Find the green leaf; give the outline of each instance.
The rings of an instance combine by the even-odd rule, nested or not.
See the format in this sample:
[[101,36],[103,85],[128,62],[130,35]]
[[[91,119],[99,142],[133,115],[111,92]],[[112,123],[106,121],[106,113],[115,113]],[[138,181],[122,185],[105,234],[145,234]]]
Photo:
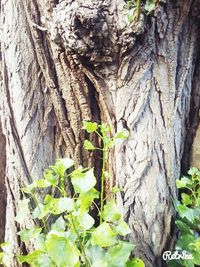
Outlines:
[[176,222],[175,222],[178,228],[181,232],[181,233],[186,234],[193,234],[193,232],[190,228],[188,224],[187,224],[181,220],[176,220]]
[[47,251],[52,260],[56,263],[58,267],[71,267],[80,266],[78,265],[80,253],[76,246],[70,241],[64,237],[58,235],[52,231],[47,235],[46,245],[47,249]]
[[186,218],[191,222],[193,222],[195,218],[195,214],[193,209],[186,207],[188,206],[182,205],[181,204],[177,206],[177,210],[181,218]]
[[80,206],[80,210],[83,212],[88,210],[91,206],[94,200],[94,199],[98,199],[99,197],[99,192],[94,188],[92,188],[92,189],[85,193],[80,193],[79,197],[76,203]]
[[105,146],[108,148],[113,148],[115,144],[115,140],[111,139],[113,138],[108,137],[104,137]]
[[21,188],[21,191],[25,193],[30,194],[33,192],[34,186],[33,184],[30,184],[25,187]]
[[188,170],[188,174],[192,176],[197,174],[198,172],[198,168],[194,167],[191,167],[189,171]]
[[32,238],[35,238],[36,237],[41,233],[42,229],[43,228],[33,227],[35,228],[20,230],[22,231],[18,232],[18,234],[23,242],[27,242],[28,241]]
[[92,239],[91,241],[93,245],[97,245],[101,247],[106,247],[114,245],[116,242],[116,235],[108,223],[105,222],[96,228],[92,234]]
[[189,245],[192,243],[194,243],[195,239],[193,235],[189,234],[183,234],[185,235],[181,235],[178,240],[176,246],[176,250],[184,250],[188,251]]
[[187,206],[188,205],[192,204],[191,196],[185,193],[183,193],[181,194],[182,202],[183,204]]
[[176,184],[179,189],[182,188],[184,188],[188,186],[186,185],[191,185],[192,183],[192,182],[189,178],[185,177],[181,178],[179,181],[177,178],[176,183]]
[[156,4],[155,0],[146,0],[145,9],[148,13],[155,9],[155,2]]
[[[92,265],[92,267],[94,266],[98,267],[97,266],[101,267],[100,262],[102,265],[102,262],[105,257],[105,250],[98,246],[89,246],[87,247],[86,248],[86,254]],[[108,266],[104,264],[103,264],[103,266]],[[95,264],[96,262],[96,266]]]
[[20,200],[19,203],[19,211],[18,211],[16,216],[15,219],[18,223],[23,223],[28,217],[29,211],[30,213],[29,208],[29,201],[30,203],[29,199],[22,199],[24,200]]
[[77,217],[79,218],[77,218],[80,225],[84,230],[88,230],[93,226],[95,222],[93,218],[87,213],[85,212],[86,213],[82,213]]
[[4,263],[2,262],[3,260],[4,253],[2,252],[0,252],[0,264]]
[[111,191],[113,194],[114,192],[114,194],[122,191],[122,189],[118,188],[120,187],[114,186]]
[[126,267],[145,267],[145,265],[143,261],[138,258],[133,258],[132,260],[127,263]]
[[41,203],[39,203],[33,211],[33,218],[37,219],[35,218],[41,219],[45,217],[49,212],[49,210]]
[[61,216],[51,225],[51,229],[54,230],[61,231],[65,231],[66,226],[66,222],[63,218],[63,216]]
[[48,180],[42,179],[38,180],[35,180],[33,183],[34,187],[45,188],[49,187],[50,185],[51,187],[51,184]]
[[96,179],[94,175],[93,168],[85,172],[82,171],[82,169],[76,169],[76,170],[72,172],[71,177],[71,181],[74,187],[76,193],[85,193],[92,189],[95,185],[96,183]]
[[89,133],[91,133],[97,130],[98,128],[98,126],[96,122],[83,121],[83,129],[87,131]]
[[45,208],[50,213],[57,215],[66,211],[72,211],[74,207],[74,200],[70,198],[66,197],[60,198],[54,198],[49,195],[46,195],[45,200],[44,198]]
[[112,200],[109,202],[105,205],[104,204],[103,215],[103,219],[108,222],[113,222],[118,221],[121,217],[121,215],[116,204],[114,200]]
[[127,242],[119,241],[119,244],[116,245],[110,248],[107,252],[106,256],[106,260],[107,262],[109,267],[124,267],[129,258],[131,252],[134,248],[135,246],[132,244]]
[[94,150],[95,148],[93,144],[88,140],[85,140],[84,143],[84,148],[87,150]]
[[123,129],[123,130],[117,133],[116,136],[117,139],[127,139],[129,136],[129,131],[127,129]]
[[40,250],[36,250],[32,252],[31,252],[27,255],[22,255],[18,256],[18,259],[20,263],[26,262],[30,264],[34,263],[40,256],[42,252]]
[[104,123],[103,122],[100,126],[101,133],[105,136],[105,135],[110,133],[111,132],[111,128],[108,124]]
[[74,165],[74,161],[72,159],[68,158],[62,158],[64,159],[60,159],[56,160],[55,169],[58,175],[61,175],[59,176],[64,177],[65,173],[66,170],[70,168]]
[[46,179],[50,184],[54,186],[58,184],[58,176],[54,174],[52,170],[45,170],[44,175],[44,179]]
[[31,264],[31,266],[39,267],[43,266],[44,267],[52,267],[54,266],[50,258],[45,254],[38,250],[35,251],[26,255],[18,256],[18,259],[20,263],[26,262],[30,264]]
[[132,12],[128,12],[127,14],[127,18],[130,24],[131,23],[133,22],[134,15],[133,17],[133,10]]
[[131,233],[131,231],[128,225],[125,221],[120,221],[115,228],[118,234],[124,236]]

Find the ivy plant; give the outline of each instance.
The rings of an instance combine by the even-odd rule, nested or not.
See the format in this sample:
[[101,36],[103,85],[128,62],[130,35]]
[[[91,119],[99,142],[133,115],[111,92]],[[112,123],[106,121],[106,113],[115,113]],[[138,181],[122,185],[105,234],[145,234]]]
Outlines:
[[[102,147],[96,147],[90,140],[85,140],[84,147],[88,150],[102,150],[102,156],[101,189],[99,193],[95,188],[97,180],[94,174],[94,169],[77,166],[73,160],[69,158],[58,159],[54,165],[45,170],[43,178],[35,181],[21,189],[25,196],[21,201],[19,210],[15,219],[20,224],[25,222],[29,213],[35,222],[34,227],[24,229],[17,233],[23,243],[31,243],[34,249],[26,255],[19,255],[17,256],[20,263],[27,263],[35,267],[124,267],[144,267],[144,263],[140,259],[130,256],[134,249],[134,244],[123,240],[130,233],[130,229],[119,211],[114,198],[106,202],[104,189],[105,185],[105,178],[109,176],[106,167],[107,156],[108,150],[113,148],[116,140],[122,138],[127,138],[129,134],[125,129],[111,137],[111,129],[108,125],[103,123],[99,125],[95,122],[84,121],[82,128],[90,134],[96,134],[101,139]],[[99,219],[97,223],[91,212],[94,206],[97,206],[95,200],[99,200],[98,215]],[[73,196],[67,195],[66,184],[71,183],[73,190]],[[119,191],[115,186],[114,191]]]
[[143,4],[141,0],[128,0],[126,1],[127,17],[129,22],[131,23],[134,19],[134,17],[137,21],[139,19],[141,11],[141,9],[142,3],[143,5],[143,10],[148,14],[155,9],[156,5],[158,1],[159,0],[148,0],[144,1],[144,4]]
[[176,200],[175,205],[178,215],[176,222],[176,224],[179,230],[179,234],[178,239],[176,243],[175,250],[181,252],[186,251],[187,253],[192,255],[193,259],[186,259],[172,260],[169,262],[169,266],[184,266],[189,267],[200,266],[200,170],[194,167],[189,169],[188,176],[183,177],[180,179],[176,180],[176,184],[181,193],[180,197],[180,201]]

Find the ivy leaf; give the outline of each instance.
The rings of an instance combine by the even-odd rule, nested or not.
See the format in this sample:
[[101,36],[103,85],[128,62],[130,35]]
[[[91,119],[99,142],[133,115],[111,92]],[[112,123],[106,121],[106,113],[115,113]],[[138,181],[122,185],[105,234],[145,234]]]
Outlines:
[[48,208],[47,210],[44,204],[43,206],[42,202],[41,204],[40,202],[35,209],[34,208],[32,215],[33,213],[33,218],[37,219],[35,218],[41,219],[45,217],[49,212]]
[[192,204],[191,196],[185,193],[183,193],[181,194],[182,202],[183,204],[187,206],[188,205]]
[[100,126],[101,133],[105,136],[107,134],[111,132],[111,127],[105,123],[102,123]]
[[185,177],[181,178],[179,181],[177,178],[176,183],[176,184],[179,189],[182,188],[184,188],[188,186],[186,185],[191,185],[192,183],[192,182],[189,178]]
[[127,129],[123,129],[123,130],[117,133],[116,136],[117,139],[127,139],[129,136],[129,131]]
[[111,191],[111,192],[115,194],[122,191],[123,190],[118,187],[119,186],[114,186]]
[[128,12],[127,17],[127,18],[130,24],[131,23],[133,22],[134,15],[133,14],[133,10],[132,12]]
[[124,267],[129,258],[131,252],[134,248],[134,245],[130,243],[121,241],[116,245],[112,247],[107,251],[106,258],[107,262],[109,267]]
[[55,169],[59,176],[60,175],[62,177],[64,177],[65,173],[66,170],[70,168],[74,165],[74,161],[72,159],[68,158],[63,158],[65,159],[60,159],[56,160]]
[[25,187],[21,188],[21,191],[28,194],[31,194],[34,188],[33,182],[32,184],[30,184]]
[[82,169],[78,169],[73,172],[72,171],[71,177],[71,181],[74,187],[76,193],[85,193],[92,189],[95,185],[96,183],[96,179],[94,175],[93,168],[85,172],[82,171]]
[[35,227],[35,228],[20,230],[22,231],[18,232],[18,234],[23,242],[27,242],[28,241],[32,238],[35,238],[36,237],[41,233],[42,229],[42,228]]
[[118,234],[124,236],[131,233],[131,231],[128,225],[125,221],[120,221],[122,222],[119,222],[115,228]]
[[94,188],[93,188],[86,193],[80,193],[79,198],[77,201],[78,206],[79,205],[82,212],[84,211],[88,211],[88,210],[92,204],[94,200],[94,199],[98,199],[99,197],[99,192]]
[[58,184],[58,176],[54,174],[52,170],[46,170],[44,174],[44,179],[46,179],[50,184],[54,186]]
[[85,140],[84,143],[84,148],[87,150],[95,150],[95,148],[93,144],[88,140]]
[[98,128],[98,126],[96,122],[83,121],[83,127],[81,127],[89,133],[95,132]]
[[33,183],[34,187],[42,188],[46,188],[51,186],[51,184],[48,180],[42,179],[38,179],[40,180],[35,180]]
[[70,198],[66,197],[60,198],[53,198],[49,195],[46,195],[45,200],[44,198],[45,205],[45,209],[50,213],[57,215],[66,211],[72,211],[74,207],[74,200]]
[[148,13],[155,9],[155,0],[146,0],[145,9]]
[[181,204],[176,207],[179,214],[181,218],[185,218],[189,220],[191,222],[193,222],[195,218],[194,210],[190,208],[186,207],[188,206],[182,205]]
[[126,267],[145,267],[145,265],[143,261],[138,258],[134,258],[126,264]]
[[31,264],[36,261],[41,254],[41,251],[40,250],[36,250],[32,252],[27,255],[22,255],[18,256],[18,259],[20,263],[26,262],[30,264]]
[[54,230],[61,231],[65,231],[66,225],[66,223],[64,219],[63,220],[63,216],[61,216],[51,225],[51,229]]
[[189,245],[190,243],[194,243],[195,241],[195,239],[193,235],[189,234],[183,234],[185,235],[181,235],[178,240],[176,246],[176,250],[184,250],[188,251]]
[[30,203],[29,199],[22,199],[24,200],[20,200],[19,203],[19,211],[18,211],[16,216],[15,219],[18,223],[22,223],[26,220],[29,213],[29,201]]
[[92,232],[92,237],[91,241],[93,245],[97,245],[101,247],[106,247],[114,245],[116,242],[116,235],[108,223],[105,222],[103,223],[95,229],[93,233]]
[[47,255],[43,253],[39,250],[37,250],[33,252],[28,254],[29,255],[24,255],[18,256],[18,259],[20,263],[22,263],[26,262],[32,265],[33,263],[34,265],[32,266],[40,267],[38,266],[48,267],[52,267],[53,265],[52,261],[51,260]]
[[188,174],[192,176],[197,174],[198,172],[198,168],[194,167],[191,167],[189,171],[188,170]]
[[175,222],[178,228],[181,232],[181,233],[186,234],[193,234],[193,232],[190,228],[189,225],[184,222],[180,220],[176,220],[176,222]]
[[[106,265],[102,264],[103,262],[104,257],[105,259],[105,250],[98,246],[90,246],[86,248],[86,254],[92,265],[92,267],[94,266],[98,267],[99,265],[99,267],[103,266],[108,267],[107,263]],[[99,264],[101,263],[102,265]]]
[[105,205],[104,204],[103,215],[103,219],[108,222],[113,222],[118,221],[121,217],[121,215],[116,204],[114,200],[112,200],[109,202]]
[[80,253],[76,246],[70,241],[64,237],[56,235],[55,233],[51,232],[47,235],[46,243],[47,251],[52,260],[55,262],[58,267],[63,267],[63,266],[67,267],[71,267],[80,266],[78,265]]
[[82,213],[77,217],[77,218],[80,225],[84,230],[88,230],[94,225],[95,221],[94,221],[93,217],[92,217],[86,212]]

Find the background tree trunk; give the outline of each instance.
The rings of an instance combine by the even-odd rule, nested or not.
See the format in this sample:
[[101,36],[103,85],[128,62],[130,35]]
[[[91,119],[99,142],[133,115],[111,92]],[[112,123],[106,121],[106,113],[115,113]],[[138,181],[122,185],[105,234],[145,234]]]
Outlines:
[[[200,4],[199,0],[160,1],[154,12],[147,17],[142,10],[139,21],[128,22],[124,0],[98,0],[94,1],[72,0],[53,1],[41,0],[1,0],[2,41],[2,75],[3,79],[2,96],[2,119],[3,131],[6,137],[6,177],[7,185],[6,238],[11,244],[9,253],[8,266],[19,266],[15,258],[10,257],[13,253],[26,252],[29,248],[20,243],[16,233],[20,229],[14,218],[18,209],[18,202],[23,197],[19,187],[41,177],[44,168],[55,161],[57,157],[70,156],[81,164],[95,165],[99,173],[100,163],[97,156],[90,158],[90,154],[82,149],[85,133],[81,130],[82,120],[93,120],[106,122],[112,126],[114,132],[124,127],[130,131],[130,138],[117,144],[115,155],[110,155],[108,164],[114,178],[107,187],[117,182],[124,190],[118,197],[118,202],[132,231],[130,238],[134,240],[136,247],[136,254],[142,257],[147,266],[161,266],[162,251],[173,246],[174,234],[172,199],[176,196],[175,178],[179,177],[182,157],[188,129],[193,132],[198,119],[199,94],[196,99],[196,109],[190,108],[194,95],[193,93],[199,85],[198,73],[199,55],[199,10]],[[24,224],[32,224],[28,220]]]

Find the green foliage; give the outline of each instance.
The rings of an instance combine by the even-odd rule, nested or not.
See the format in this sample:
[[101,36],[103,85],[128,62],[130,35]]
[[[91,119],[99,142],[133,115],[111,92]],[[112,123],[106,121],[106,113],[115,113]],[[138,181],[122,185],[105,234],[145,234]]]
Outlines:
[[[105,202],[104,188],[105,178],[111,177],[106,168],[107,151],[113,147],[117,139],[124,138],[128,138],[129,133],[125,129],[111,137],[111,128],[105,124],[98,125],[97,123],[84,121],[83,128],[90,134],[97,134],[102,142],[103,148],[96,148],[89,139],[84,142],[84,147],[88,150],[92,150],[97,149],[102,151],[103,158],[102,162],[101,191],[99,192],[95,189],[96,181],[93,168],[75,167],[75,163],[69,158],[57,160],[54,166],[50,166],[44,173],[44,178],[35,181],[21,190],[29,197],[23,199],[20,204],[20,208],[16,217],[16,221],[20,224],[26,220],[27,214],[31,214],[33,219],[38,222],[35,226],[29,229],[24,229],[17,234],[24,243],[31,242],[34,246],[35,250],[25,255],[19,255],[18,259],[20,263],[27,263],[33,266],[38,267],[42,266],[47,267],[131,267],[143,267],[144,263],[140,260],[136,258],[130,258],[130,255],[134,248],[133,244],[120,240],[120,237],[125,236],[131,232],[119,211],[114,199]],[[95,204],[94,199],[99,199],[100,203],[99,214],[99,224],[95,226],[95,220],[91,215],[91,210]],[[73,186],[74,193],[73,197],[68,196],[65,188],[68,180]],[[113,192],[119,192],[120,188],[114,187]],[[57,193],[53,196],[46,192],[55,192]],[[34,202],[34,206],[29,204]]]
[[196,168],[191,168],[188,173],[188,177],[183,177],[179,180],[176,180],[176,184],[179,189],[182,190],[181,197],[180,201],[175,201],[175,206],[178,213],[178,219],[176,220],[176,224],[179,230],[179,236],[176,245],[175,249],[179,251],[185,251],[189,254],[192,254],[193,259],[182,260],[178,260],[169,262],[169,266],[180,266],[193,267],[200,264],[200,171]]
[[148,14],[156,8],[156,3],[157,5],[158,0],[148,0],[144,1],[144,3],[140,0],[127,0],[126,2],[127,18],[130,23],[135,19],[138,20],[140,16],[141,10],[147,13]]

